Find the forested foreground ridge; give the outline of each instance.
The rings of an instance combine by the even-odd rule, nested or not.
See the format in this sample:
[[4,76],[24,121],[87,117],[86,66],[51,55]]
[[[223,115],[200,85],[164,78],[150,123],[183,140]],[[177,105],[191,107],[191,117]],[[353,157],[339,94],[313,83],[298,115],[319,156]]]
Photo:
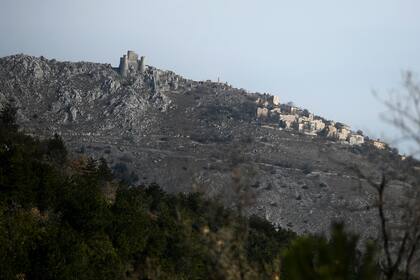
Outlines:
[[68,153],[61,138],[57,135],[50,139],[42,140],[20,133],[15,122],[15,109],[10,105],[5,105],[0,114],[0,279],[380,279],[376,264],[375,247],[371,245],[363,246],[363,253],[357,250],[358,237],[346,232],[341,224],[333,226],[330,239],[317,236],[297,236],[292,232],[272,227],[271,223],[255,216],[245,217],[235,210],[227,209],[216,201],[207,199],[198,193],[184,194],[167,194],[156,185],[130,187],[116,180],[104,160],[97,160],[83,156],[76,157]]

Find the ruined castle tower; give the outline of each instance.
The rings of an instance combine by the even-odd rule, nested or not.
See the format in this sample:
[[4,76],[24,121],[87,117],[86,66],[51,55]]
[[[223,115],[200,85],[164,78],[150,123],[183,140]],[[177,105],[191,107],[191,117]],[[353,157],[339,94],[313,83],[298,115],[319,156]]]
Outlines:
[[137,72],[143,73],[145,69],[145,58],[146,57],[142,56],[140,61],[139,62],[138,55],[133,51],[129,50],[126,55],[123,55],[120,59],[119,71],[122,76],[125,77],[127,76],[129,72]]
[[145,56],[142,56],[140,60],[139,67],[139,71],[140,73],[144,73],[145,69]]
[[128,66],[128,60],[126,55],[122,55],[124,56],[120,58],[120,60],[119,71],[122,76],[125,77],[127,76],[129,67]]
[[138,66],[138,56],[134,51],[130,51],[130,49],[127,53],[128,65],[129,69],[132,70],[137,70]]

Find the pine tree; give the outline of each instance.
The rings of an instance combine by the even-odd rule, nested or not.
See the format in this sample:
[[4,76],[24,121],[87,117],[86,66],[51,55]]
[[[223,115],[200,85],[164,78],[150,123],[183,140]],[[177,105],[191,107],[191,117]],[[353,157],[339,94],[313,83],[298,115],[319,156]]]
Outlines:
[[4,106],[0,112],[0,128],[8,130],[12,132],[16,132],[18,128],[16,121],[17,108],[15,106],[13,100],[9,100]]

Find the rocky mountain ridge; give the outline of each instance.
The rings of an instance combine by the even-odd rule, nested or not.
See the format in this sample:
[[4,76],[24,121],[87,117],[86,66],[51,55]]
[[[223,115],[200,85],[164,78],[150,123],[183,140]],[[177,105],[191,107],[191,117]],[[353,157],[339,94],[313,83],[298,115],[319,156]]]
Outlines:
[[129,68],[126,75],[121,75],[120,69],[107,64],[83,62],[62,62],[22,55],[0,58],[0,104],[13,97],[18,108],[18,121],[24,131],[42,137],[59,133],[72,151],[106,159],[118,176],[132,185],[156,182],[169,192],[201,191],[218,198],[228,205],[243,207],[244,211],[262,216],[282,227],[291,229],[299,233],[327,231],[332,220],[345,220],[352,230],[367,236],[375,236],[377,231],[375,192],[357,176],[354,166],[378,175],[381,171],[381,162],[386,161],[393,170],[402,170],[415,179],[418,174],[397,154],[388,149],[384,143],[370,140],[359,133],[352,132],[346,125],[325,120],[289,104],[283,104],[275,97],[234,88],[226,84],[208,81],[191,81],[173,73],[147,66],[140,72]]

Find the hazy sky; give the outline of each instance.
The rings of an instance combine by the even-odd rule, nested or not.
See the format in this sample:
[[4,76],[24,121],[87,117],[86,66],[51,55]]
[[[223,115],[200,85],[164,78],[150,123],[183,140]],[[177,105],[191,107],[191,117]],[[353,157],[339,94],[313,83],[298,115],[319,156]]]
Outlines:
[[252,0],[101,0],[0,0],[0,56],[20,53],[72,61],[84,60],[110,63],[117,65],[120,55],[128,49],[132,49],[147,57],[147,63],[160,68],[172,70],[189,78],[202,80],[219,78],[237,87],[279,95],[283,101],[291,101],[327,118],[346,123],[357,129],[362,129],[370,136],[378,136],[384,133],[390,136],[394,134],[380,119],[379,113],[385,110],[372,95],[373,88],[384,94],[391,89],[400,87],[402,70],[412,70],[420,76],[420,0],[305,0]]

